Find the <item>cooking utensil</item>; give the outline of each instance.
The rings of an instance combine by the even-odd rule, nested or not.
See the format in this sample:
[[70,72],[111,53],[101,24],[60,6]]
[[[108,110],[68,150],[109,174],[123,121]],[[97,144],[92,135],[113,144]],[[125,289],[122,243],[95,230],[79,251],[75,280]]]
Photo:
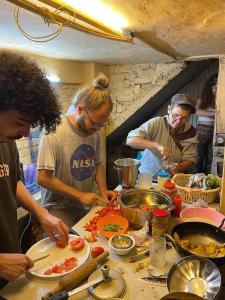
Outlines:
[[205,258],[193,255],[182,258],[173,265],[169,272],[167,280],[167,287],[170,292],[188,292],[192,293],[209,300],[215,299],[219,293],[221,285],[221,276],[219,271],[215,264],[211,261]]
[[123,159],[119,159],[114,162],[115,164],[114,168],[118,171],[117,172],[119,180],[120,185],[125,188],[130,188],[135,186],[137,180],[138,170],[138,169],[140,165],[140,161],[136,159],[129,158],[125,158]]
[[203,298],[191,293],[183,292],[174,292],[176,293],[171,293],[167,295],[166,295],[159,300],[203,300]]
[[[172,229],[171,234],[173,238],[175,232],[178,234],[181,240],[189,240],[192,244],[196,245],[207,245],[212,242],[218,245],[221,245],[225,243],[225,233],[220,227],[224,225],[225,219],[224,219],[219,228],[213,225],[201,222],[187,222],[181,223],[177,225]],[[225,255],[220,252],[220,256],[214,257],[207,257],[209,259],[215,263],[215,264],[219,265],[225,262]],[[187,255],[193,255],[194,254],[182,247],[175,241],[174,242],[179,253]],[[205,257],[203,255],[200,257]]]
[[49,300],[65,300],[74,295],[90,287],[100,283],[104,281],[110,280],[109,275],[109,267],[106,265],[104,265],[101,269],[102,273],[99,277],[92,280],[84,284],[83,285],[68,292],[66,291],[61,292],[55,295],[49,297]]
[[58,285],[41,298],[43,299],[41,300],[48,300],[50,296],[54,295],[62,291],[69,291],[76,287],[94,271],[97,269],[98,264],[102,264],[108,256],[110,252],[106,251],[101,254],[95,259],[90,258],[89,260],[88,260],[76,270],[75,270],[69,274],[64,276],[59,282]]
[[33,263],[37,262],[46,258],[51,254],[47,254],[45,255],[35,259],[32,259]]
[[134,254],[131,258],[130,256],[129,262],[131,262],[129,263],[136,262],[145,258],[149,256],[149,250],[146,250],[145,252],[135,255]]
[[[121,209],[122,216],[128,219],[130,226],[136,229],[141,229],[146,221],[146,219],[151,226],[152,211],[157,208],[162,208],[170,211],[173,207],[171,198],[167,195],[161,192],[147,189],[131,189],[126,191],[122,191],[119,196],[119,201]],[[143,204],[147,204],[150,210],[146,211],[141,210],[139,206]]]

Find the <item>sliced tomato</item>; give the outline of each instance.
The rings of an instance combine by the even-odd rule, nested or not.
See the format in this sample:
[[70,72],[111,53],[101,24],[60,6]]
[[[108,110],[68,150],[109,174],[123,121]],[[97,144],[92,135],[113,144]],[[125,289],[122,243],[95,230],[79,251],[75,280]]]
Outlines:
[[61,240],[57,240],[56,242],[56,246],[60,248],[65,248],[66,246]]
[[74,250],[79,250],[83,249],[83,248],[85,244],[85,242],[83,238],[80,237],[76,238],[77,239],[71,241],[70,244],[71,248]]
[[99,247],[95,247],[91,249],[91,254],[92,258],[96,258],[97,257],[106,250],[103,249],[105,248]]

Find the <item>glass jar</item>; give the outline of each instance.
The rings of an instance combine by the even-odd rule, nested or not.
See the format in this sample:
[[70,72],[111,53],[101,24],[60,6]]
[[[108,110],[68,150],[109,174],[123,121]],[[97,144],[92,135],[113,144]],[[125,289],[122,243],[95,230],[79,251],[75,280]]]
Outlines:
[[157,209],[153,211],[152,224],[152,236],[164,236],[165,233],[167,233],[168,229],[169,216],[169,212],[165,210],[161,209]]
[[171,199],[172,200],[173,198],[177,193],[176,185],[174,183],[167,181],[168,182],[164,183],[162,190],[162,192],[163,192],[168,195]]
[[157,190],[161,191],[161,189],[162,189],[165,182],[167,182],[170,177],[170,174],[166,171],[163,170],[158,173],[157,182],[158,180],[157,186]]

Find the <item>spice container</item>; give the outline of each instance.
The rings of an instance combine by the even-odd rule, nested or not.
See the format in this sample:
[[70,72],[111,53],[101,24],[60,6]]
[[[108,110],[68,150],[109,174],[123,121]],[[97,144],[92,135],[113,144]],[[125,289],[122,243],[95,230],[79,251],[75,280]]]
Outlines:
[[162,192],[163,192],[168,195],[172,200],[173,198],[177,193],[176,185],[174,183],[167,181],[168,182],[164,183],[162,190]]
[[171,212],[173,216],[178,217],[180,216],[180,214],[182,206],[182,199],[181,195],[177,194],[172,198],[172,199],[174,207],[175,207]]
[[159,191],[163,188],[164,183],[167,182],[170,177],[170,174],[166,171],[163,170],[159,172],[158,174],[157,181],[158,179],[157,188]]
[[165,233],[167,233],[168,227],[169,216],[169,212],[165,210],[161,209],[157,209],[153,211],[152,224],[152,236],[164,236]]

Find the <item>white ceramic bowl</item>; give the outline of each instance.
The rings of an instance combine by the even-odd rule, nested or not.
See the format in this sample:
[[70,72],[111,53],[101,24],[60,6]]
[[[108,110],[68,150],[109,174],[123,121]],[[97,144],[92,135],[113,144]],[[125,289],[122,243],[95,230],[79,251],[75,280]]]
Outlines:
[[131,252],[131,251],[135,246],[135,242],[134,238],[129,235],[125,234],[120,234],[110,238],[108,242],[109,247],[112,251],[118,255],[126,255]]

